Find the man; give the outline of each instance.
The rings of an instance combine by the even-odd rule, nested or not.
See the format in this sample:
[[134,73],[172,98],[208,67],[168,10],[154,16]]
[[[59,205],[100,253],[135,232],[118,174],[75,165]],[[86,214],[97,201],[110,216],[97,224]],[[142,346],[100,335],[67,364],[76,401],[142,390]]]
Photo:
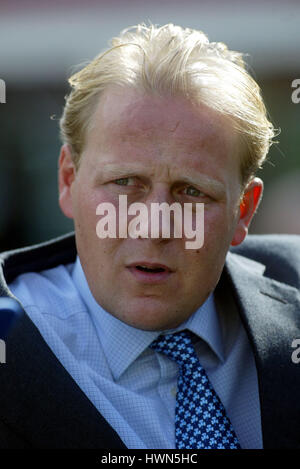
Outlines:
[[[261,199],[263,184],[254,174],[265,159],[275,131],[268,120],[258,86],[245,69],[241,54],[229,50],[222,43],[210,43],[204,33],[171,25],[160,27],[140,25],[114,39],[110,50],[100,55],[69,80],[73,89],[67,100],[61,122],[63,144],[59,160],[59,203],[64,214],[74,220],[75,233],[41,245],[3,254],[2,295],[17,297],[26,312],[7,340],[7,364],[1,366],[0,446],[12,448],[245,448],[300,447],[299,406],[296,389],[300,382],[299,372],[291,358],[293,341],[299,334],[299,237],[252,237],[234,252],[229,252],[230,246],[239,246],[245,239],[249,225]],[[98,236],[99,206],[120,209],[120,196],[125,196],[129,206],[140,202],[149,212],[156,203],[192,207],[192,221],[195,228],[197,204],[204,204],[203,247],[186,249],[187,236],[176,237],[174,216],[169,219],[173,235],[167,236],[162,229],[162,221],[148,217],[149,229],[156,223],[159,227],[159,236],[128,236]],[[188,354],[196,367],[190,376],[190,362],[180,363]],[[180,342],[179,352],[172,353],[176,341]]]

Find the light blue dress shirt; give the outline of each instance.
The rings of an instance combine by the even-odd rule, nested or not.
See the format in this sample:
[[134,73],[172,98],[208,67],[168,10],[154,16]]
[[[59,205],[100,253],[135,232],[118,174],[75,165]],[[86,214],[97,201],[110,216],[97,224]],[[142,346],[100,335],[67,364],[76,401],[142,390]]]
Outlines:
[[[174,424],[178,365],[166,357],[151,350],[148,345],[161,333],[136,329],[122,322],[104,310],[92,296],[78,257],[74,264],[64,265],[37,273],[20,274],[9,286],[12,292],[22,303],[26,312],[37,327],[48,345],[85,394],[118,434],[129,449],[166,449],[175,448]],[[195,345],[198,356],[223,403],[243,449],[262,448],[261,420],[256,367],[248,339],[241,321],[235,312],[225,318],[218,317],[212,294],[203,305],[183,324],[175,330],[189,329],[200,338]]]

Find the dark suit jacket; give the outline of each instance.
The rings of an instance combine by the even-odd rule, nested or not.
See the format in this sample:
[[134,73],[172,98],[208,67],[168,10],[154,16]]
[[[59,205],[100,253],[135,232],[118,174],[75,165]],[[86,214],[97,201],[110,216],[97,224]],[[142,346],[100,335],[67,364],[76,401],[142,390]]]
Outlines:
[[[217,307],[223,309],[237,307],[252,346],[257,368],[264,448],[300,448],[300,365],[293,363],[291,356],[294,349],[290,346],[293,340],[300,337],[300,236],[249,236],[243,244],[228,254],[223,272],[216,290]],[[0,448],[126,448],[120,438],[95,408],[64,368],[50,349],[31,320],[25,315],[16,324],[6,342],[6,364],[0,364]],[[11,296],[7,284],[21,273],[48,269],[60,264],[73,262],[76,256],[75,237],[71,234],[46,243],[2,254],[0,260],[2,267],[0,271],[0,296]]]

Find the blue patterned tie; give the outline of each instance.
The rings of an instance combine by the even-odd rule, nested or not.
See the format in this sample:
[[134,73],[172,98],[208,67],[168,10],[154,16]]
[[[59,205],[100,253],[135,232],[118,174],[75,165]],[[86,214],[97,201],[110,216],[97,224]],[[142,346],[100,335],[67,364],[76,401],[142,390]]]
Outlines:
[[224,407],[212,386],[203,367],[200,364],[193,345],[190,331],[183,331],[178,333],[159,336],[150,346],[155,351],[163,353],[179,365],[179,372],[177,393],[176,400],[175,427],[176,449],[240,449],[239,443]]

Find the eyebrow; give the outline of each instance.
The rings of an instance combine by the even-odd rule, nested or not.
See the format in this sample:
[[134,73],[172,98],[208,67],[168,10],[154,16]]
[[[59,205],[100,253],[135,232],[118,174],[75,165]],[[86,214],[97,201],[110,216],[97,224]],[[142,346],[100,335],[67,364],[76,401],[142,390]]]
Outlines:
[[[217,197],[223,198],[226,194],[226,190],[224,184],[217,180],[206,175],[200,173],[194,170],[185,169],[182,175],[178,173],[178,177],[175,178],[179,181],[184,182],[194,186],[205,186],[205,188],[211,189]],[[113,179],[119,179],[125,177],[137,176],[142,175],[147,177],[147,171],[144,165],[135,163],[133,164],[127,163],[123,165],[111,163],[106,163],[102,169],[102,170],[105,175],[105,177],[109,177]],[[174,173],[178,168],[174,166]]]
[[185,182],[191,185],[201,186],[205,186],[207,188],[212,189],[216,196],[217,196],[221,198],[225,196],[226,192],[224,184],[217,180],[209,177],[209,176],[203,174],[197,173],[195,170],[191,175],[187,174],[182,176],[180,176],[180,181]]
[[106,177],[108,176],[114,178],[112,179],[117,179],[125,176],[123,175],[125,174],[129,176],[133,175],[138,174],[143,171],[144,173],[146,168],[142,165],[132,164],[128,163],[123,165],[111,163],[108,163],[101,167],[101,172],[104,172]]

